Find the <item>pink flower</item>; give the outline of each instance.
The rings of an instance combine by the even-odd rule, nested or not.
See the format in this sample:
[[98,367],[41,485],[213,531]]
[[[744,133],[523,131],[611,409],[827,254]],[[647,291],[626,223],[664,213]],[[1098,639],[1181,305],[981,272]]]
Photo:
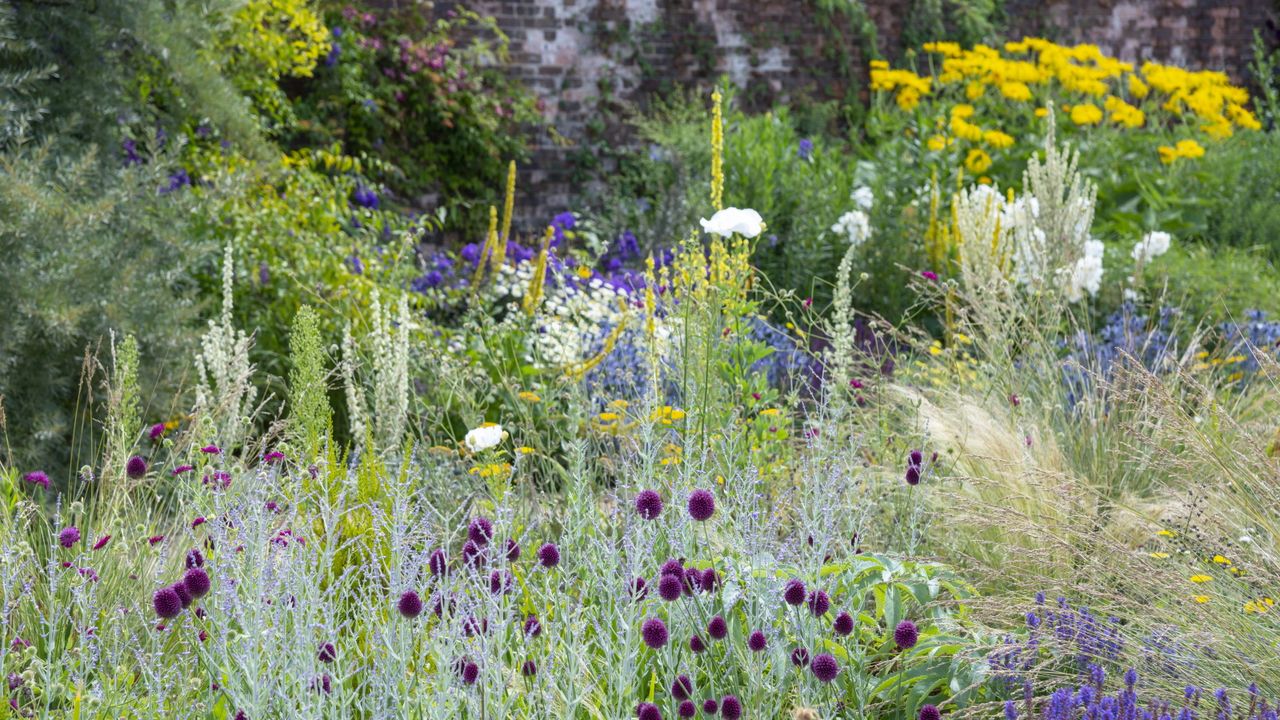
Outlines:
[[150,440],[157,440],[163,436],[165,432],[165,425],[162,423],[155,423],[150,429],[149,434]]
[[269,464],[273,464],[285,458],[283,453],[279,451],[272,451],[264,456],[264,461]]
[[938,282],[938,276],[934,271],[925,270],[920,272],[921,276],[933,282]]
[[176,476],[193,470],[195,466],[189,465],[180,465],[172,470],[171,473],[172,476]]
[[102,549],[108,544],[112,537],[110,534],[108,534],[103,536],[96,541],[92,547],[92,550],[96,551]]
[[23,479],[26,482],[39,485],[45,489],[48,489],[49,485],[49,479],[46,473],[42,471],[34,471],[26,474]]
[[192,521],[191,526],[193,529],[205,523],[206,522],[206,518],[202,516],[196,518]]
[[156,535],[148,538],[148,543],[152,546],[164,541],[165,537],[164,535]]
[[201,452],[208,454],[219,454],[222,452],[220,448],[213,444],[211,444],[201,448]]

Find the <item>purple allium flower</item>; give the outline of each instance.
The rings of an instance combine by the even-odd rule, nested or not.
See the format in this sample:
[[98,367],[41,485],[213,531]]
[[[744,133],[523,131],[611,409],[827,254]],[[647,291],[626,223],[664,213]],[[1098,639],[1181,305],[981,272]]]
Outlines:
[[647,583],[643,577],[636,577],[632,582],[630,588],[633,599],[641,600],[647,597]]
[[803,603],[806,598],[806,589],[804,583],[798,579],[793,579],[787,583],[784,589],[783,597],[786,603],[793,606],[797,606]]
[[509,562],[517,562],[521,555],[521,547],[512,539],[507,539],[505,546],[506,548],[506,557]]
[[669,638],[668,630],[662,620],[657,618],[650,618],[643,623],[642,628],[642,635],[645,644],[652,649],[659,649],[666,645]]
[[544,567],[549,568],[554,568],[560,563],[561,557],[558,547],[552,543],[546,543],[540,547],[538,552],[540,564]]
[[447,571],[447,556],[444,550],[438,548],[431,553],[429,557],[429,566],[431,573],[435,576],[439,576],[444,575]]
[[683,575],[684,571],[683,563],[679,560],[675,559],[669,559],[660,567],[660,575],[664,576],[669,575],[673,575],[680,579]]
[[328,674],[324,674],[311,680],[309,685],[309,689],[314,692],[321,692],[326,695],[332,693],[332,682],[331,678]]
[[830,606],[830,599],[826,592],[821,590],[817,590],[810,593],[808,599],[808,606],[811,613],[816,617],[820,617],[826,613]]
[[905,650],[914,647],[918,641],[918,628],[911,620],[904,620],[896,626],[894,633],[894,639],[897,646],[901,649]]
[[409,619],[415,618],[422,612],[423,606],[422,602],[418,594],[412,590],[406,590],[400,597],[397,603],[397,609],[402,616]]
[[767,639],[764,633],[759,630],[754,630],[748,637],[747,645],[752,652],[761,652],[767,647]]
[[702,489],[697,489],[690,494],[687,504],[687,509],[690,516],[697,521],[705,521],[711,518],[715,511],[715,502],[714,497],[710,491]]
[[926,279],[934,282],[938,282],[938,276],[934,271],[925,270],[920,272],[920,275]]
[[243,710],[237,710],[236,714],[232,720],[248,720],[248,716],[244,712]]
[[657,706],[649,703],[643,703],[637,709],[637,716],[638,720],[662,720],[661,712]]
[[471,521],[468,528],[468,538],[478,547],[484,547],[489,543],[493,536],[493,527],[490,520],[482,516],[478,516]]
[[60,531],[58,536],[59,544],[65,548],[71,548],[81,540],[81,534],[78,528],[74,526],[69,526]]
[[189,607],[192,603],[194,599],[184,582],[180,581],[171,586],[172,588],[178,596],[184,609]]
[[514,577],[508,572],[503,572],[496,570],[491,572],[489,580],[490,590],[493,595],[504,595],[510,593],[514,584]]
[[697,709],[695,703],[691,700],[686,699],[679,704],[677,711],[677,713],[680,718],[692,718],[696,715]]
[[914,449],[910,451],[908,458],[909,465],[913,465],[918,466],[922,464],[923,460],[922,452],[918,449]]
[[526,660],[521,667],[521,672],[524,677],[533,677],[537,675],[537,664],[532,660]]
[[742,714],[742,706],[739,700],[733,695],[726,695],[720,702],[720,713],[725,720],[739,720]]
[[909,465],[905,474],[905,480],[908,485],[913,486],[917,485],[920,481],[920,468],[916,465]]
[[685,675],[679,675],[672,683],[670,690],[672,697],[678,700],[685,700],[689,698],[693,691],[692,683],[689,677]]
[[23,478],[25,482],[38,485],[45,489],[48,489],[50,482],[46,473],[37,470],[27,473]]
[[166,429],[164,423],[156,423],[150,427],[149,434],[150,440],[159,440],[164,434]]
[[110,541],[112,537],[109,533],[108,535],[104,535],[97,540],[91,548],[95,551],[100,550],[106,546]]
[[463,562],[469,566],[474,568],[478,568],[484,560],[482,547],[470,539],[463,544],[462,553]]
[[171,472],[171,476],[176,476],[194,470],[194,466],[185,464],[175,467]]
[[941,714],[938,708],[935,705],[927,704],[922,706],[918,714],[918,720],[940,720]]
[[700,653],[706,650],[706,646],[704,642],[700,637],[701,636],[694,634],[696,635],[691,636],[689,642],[689,647],[691,651],[695,653]]
[[205,596],[211,589],[211,582],[209,576],[202,568],[196,567],[186,571],[183,579],[183,583],[189,593],[195,598],[200,598]]
[[207,521],[205,517],[199,516],[192,520],[191,524],[191,528],[193,529],[202,525]]
[[701,572],[693,568],[687,568],[681,579],[684,593],[688,595],[692,595],[700,589],[701,579]]
[[699,583],[702,590],[706,592],[712,592],[720,583],[719,577],[714,568],[706,568],[702,573]]
[[147,541],[151,547],[161,542],[165,539],[165,535],[156,535],[150,536]]
[[146,460],[140,456],[135,455],[130,457],[126,464],[126,475],[132,479],[140,479],[146,475],[148,468]]
[[283,452],[279,451],[273,451],[266,454],[263,459],[268,464],[274,464],[284,459],[285,456]]
[[709,716],[717,714],[719,707],[719,703],[717,699],[713,698],[708,698],[703,701],[702,707],[703,713]]
[[663,502],[660,495],[656,491],[647,489],[642,491],[635,497],[635,508],[638,514],[643,518],[647,520],[652,520],[657,518],[661,513],[663,509]]
[[178,616],[181,612],[183,608],[181,599],[173,587],[164,587],[154,593],[153,600],[153,607],[156,614],[163,619],[172,619]]
[[203,556],[199,550],[192,548],[187,554],[185,558],[185,565],[187,569],[190,569],[203,566],[205,561]]
[[328,664],[333,662],[336,658],[336,648],[332,643],[326,642],[319,647],[317,658],[320,662]]
[[526,637],[536,637],[540,635],[542,631],[542,627],[536,615],[530,615],[525,621],[523,627],[523,632]]
[[472,685],[478,680],[479,674],[479,668],[477,664],[473,662],[467,662],[463,665],[462,672],[462,679],[465,684]]
[[682,587],[681,579],[674,575],[662,575],[658,584],[658,591],[659,595],[664,601],[673,602],[681,597]]
[[206,446],[201,448],[201,452],[207,454],[218,454],[222,452],[218,446],[214,444],[210,444]]
[[798,647],[793,650],[790,656],[792,664],[800,668],[809,664],[809,653],[807,649]]
[[832,655],[827,653],[821,653],[813,658],[810,668],[815,677],[822,682],[827,683],[832,681],[838,674],[840,670],[838,663]]
[[709,621],[707,629],[709,636],[715,640],[722,640],[728,635],[728,628],[725,620],[721,615],[716,615]]
[[851,634],[854,628],[854,618],[847,612],[841,612],[835,619],[833,625],[833,629],[838,635],[845,636]]

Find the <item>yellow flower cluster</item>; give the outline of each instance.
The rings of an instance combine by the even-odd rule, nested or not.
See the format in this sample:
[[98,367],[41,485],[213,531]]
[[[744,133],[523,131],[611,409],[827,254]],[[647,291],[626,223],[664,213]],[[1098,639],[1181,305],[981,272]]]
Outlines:
[[317,10],[309,0],[250,0],[235,15],[231,24],[231,33],[226,43],[227,49],[249,56],[274,79],[287,76],[298,77],[310,77],[317,62],[330,51],[330,33]]
[[1205,153],[1205,149],[1195,140],[1187,139],[1178,142],[1175,146],[1160,146],[1158,150],[1161,162],[1165,164],[1170,164],[1181,158],[1185,158],[1192,159],[1202,157]]

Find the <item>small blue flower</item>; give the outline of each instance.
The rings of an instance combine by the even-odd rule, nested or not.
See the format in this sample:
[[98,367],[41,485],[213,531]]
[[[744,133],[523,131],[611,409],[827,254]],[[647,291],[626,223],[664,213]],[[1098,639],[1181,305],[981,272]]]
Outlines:
[[808,160],[811,158],[814,147],[813,143],[809,138],[804,138],[799,141],[797,153],[799,158],[802,160]]

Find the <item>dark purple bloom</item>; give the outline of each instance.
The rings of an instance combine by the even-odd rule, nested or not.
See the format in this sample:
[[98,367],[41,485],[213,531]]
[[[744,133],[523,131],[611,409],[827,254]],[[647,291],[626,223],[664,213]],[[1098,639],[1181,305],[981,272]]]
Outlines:
[[755,630],[749,635],[747,643],[749,648],[752,652],[761,652],[767,647],[767,639],[764,633],[759,630]]
[[203,566],[205,561],[203,556],[199,550],[192,548],[187,554],[185,558],[185,565],[187,569],[189,569]]
[[333,662],[336,658],[336,647],[331,643],[326,642],[320,646],[317,657],[320,662],[328,664]]
[[171,586],[180,599],[181,604],[184,609],[190,606],[193,601],[193,598],[183,582],[180,581]]
[[678,700],[684,700],[688,699],[693,691],[692,683],[689,677],[685,675],[680,675],[673,681],[670,690],[672,697]]
[[703,489],[697,489],[690,494],[687,505],[687,509],[690,516],[697,521],[705,521],[712,517],[715,511],[715,502],[714,497],[711,492]]
[[540,564],[544,567],[549,568],[554,568],[560,563],[561,557],[560,552],[555,544],[551,543],[546,543],[540,547],[538,552]]
[[700,653],[706,650],[706,646],[704,642],[700,637],[701,636],[694,634],[689,641],[689,647],[692,652],[696,653]]
[[647,583],[643,577],[637,577],[632,581],[630,590],[633,597],[638,600],[644,599],[647,595]]
[[911,465],[906,469],[905,480],[908,485],[914,486],[919,484],[921,475],[920,472],[920,467],[917,465]]
[[435,576],[440,576],[445,574],[447,570],[447,557],[444,550],[438,548],[431,553],[429,557],[429,566],[431,573]]
[[897,625],[894,631],[894,639],[897,646],[901,649],[909,649],[915,646],[918,641],[918,628],[912,621],[904,620]]
[[400,614],[404,617],[410,619],[416,618],[422,611],[423,607],[421,599],[415,591],[411,590],[406,590],[400,597],[397,603],[397,608]]
[[468,528],[468,538],[478,547],[484,547],[489,543],[493,536],[493,527],[491,521],[482,516],[478,516],[471,521]]
[[797,606],[803,603],[806,597],[806,589],[804,583],[796,578],[787,583],[784,589],[783,597],[786,603],[793,606]]
[[530,615],[525,621],[523,627],[523,632],[526,637],[536,637],[540,635],[542,631],[541,625],[536,615]]
[[707,629],[709,636],[715,640],[722,640],[727,636],[728,632],[727,624],[724,618],[720,615],[716,615],[709,621]]
[[635,507],[638,514],[643,518],[649,520],[656,519],[661,513],[663,509],[663,502],[660,495],[656,491],[647,489],[642,491],[635,497]]
[[464,664],[462,671],[462,679],[465,684],[470,685],[474,684],[478,680],[479,672],[479,668],[477,664],[473,662],[468,662]]
[[706,592],[712,592],[719,584],[719,577],[714,568],[706,568],[702,573],[699,583],[702,590]]
[[637,716],[638,720],[662,720],[661,712],[657,706],[649,703],[642,703],[637,709]]
[[101,537],[96,541],[92,547],[94,551],[100,550],[108,544],[112,537],[110,534],[108,534]]
[[681,596],[682,588],[681,580],[678,576],[672,575],[662,575],[659,581],[658,588],[659,595],[664,601],[671,602],[677,600]]
[[718,700],[714,698],[708,698],[703,701],[702,707],[703,713],[709,716],[714,715],[718,712],[719,708]]
[[664,576],[669,575],[673,575],[679,578],[683,576],[684,572],[683,563],[679,560],[673,559],[669,559],[660,567],[660,575]]
[[149,429],[149,436],[152,441],[157,440],[163,436],[166,429],[164,423],[156,423]]
[[817,590],[809,594],[808,605],[810,612],[816,617],[820,617],[826,613],[830,606],[830,600],[828,594],[821,590]]
[[733,695],[728,695],[723,698],[720,703],[720,710],[722,717],[726,720],[739,720],[742,714],[742,706],[739,700]]
[[833,629],[838,635],[845,636],[850,635],[854,628],[854,618],[847,612],[841,612],[835,619],[833,625]]
[[188,569],[183,578],[183,584],[191,595],[195,598],[200,598],[205,596],[211,589],[211,581],[205,570],[199,567]]
[[692,718],[696,715],[697,709],[694,702],[686,699],[679,704],[677,711],[677,713],[680,718]]
[[838,663],[832,655],[827,653],[821,653],[813,658],[810,668],[815,677],[822,682],[827,683],[832,681],[838,674],[840,670]]
[[60,545],[65,548],[71,548],[81,540],[81,534],[78,528],[74,526],[69,526],[60,531],[58,538]]
[[267,464],[274,464],[284,459],[285,455],[279,451],[273,451],[266,454],[263,459]]
[[181,599],[175,590],[171,587],[166,587],[156,591],[153,597],[153,607],[157,615],[164,619],[171,619],[177,617],[181,612],[183,608]]
[[48,489],[49,485],[49,479],[46,473],[42,471],[33,471],[28,473],[24,477],[24,481],[28,483],[40,485],[43,488]]
[[495,570],[491,573],[489,581],[491,593],[495,595],[503,595],[511,593],[514,583],[514,578],[510,572],[503,572]]
[[522,675],[526,677],[534,677],[537,673],[537,664],[532,660],[527,660],[522,664],[521,671]]
[[918,466],[922,464],[923,460],[923,456],[921,451],[917,449],[913,449],[909,454],[908,459],[910,465]]
[[482,563],[484,559],[484,553],[480,546],[471,540],[467,540],[464,544],[462,550],[462,558],[464,563],[473,568],[478,568]]
[[918,714],[918,720],[940,720],[941,714],[938,708],[935,705],[927,704],[922,706]]
[[810,657],[807,649],[803,648],[795,648],[790,656],[792,664],[798,667],[808,666]]
[[171,472],[171,476],[176,476],[194,470],[194,466],[190,465],[181,465],[174,468]]
[[201,452],[207,454],[217,454],[221,453],[221,449],[217,445],[211,444],[201,448]]
[[666,645],[669,638],[668,630],[662,620],[655,618],[650,618],[643,623],[642,628],[642,634],[645,644],[652,649],[658,649]]

